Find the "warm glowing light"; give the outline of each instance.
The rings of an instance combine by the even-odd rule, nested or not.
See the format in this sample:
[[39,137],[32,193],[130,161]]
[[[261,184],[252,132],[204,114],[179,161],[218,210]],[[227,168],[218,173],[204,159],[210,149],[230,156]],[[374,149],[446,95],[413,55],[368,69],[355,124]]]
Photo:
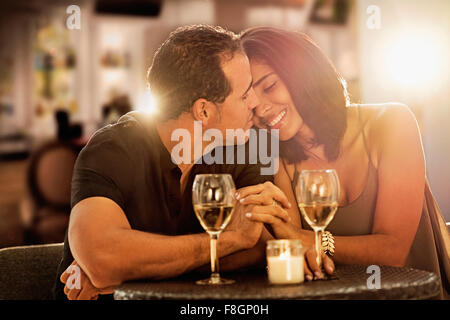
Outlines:
[[111,49],[117,49],[121,47],[122,45],[122,39],[121,35],[117,32],[113,32],[109,31],[111,32],[106,33],[103,38],[103,43],[106,48]]
[[123,74],[122,70],[118,69],[114,69],[110,68],[111,69],[107,69],[103,70],[103,83],[105,83],[107,87],[108,86],[116,86],[120,85],[123,81],[124,74]]
[[290,259],[291,257],[290,251],[288,250],[286,251],[281,252],[279,258],[282,259]]
[[138,102],[137,109],[148,114],[154,114],[158,111],[157,106],[157,100],[151,93],[149,89],[148,88],[145,92],[140,95]]
[[414,86],[415,87],[428,86],[434,83],[438,80],[442,61],[442,50],[440,50],[437,39],[426,35],[417,35],[407,38],[403,37],[398,37],[388,49],[386,53],[386,65],[389,75],[397,84],[408,87]]

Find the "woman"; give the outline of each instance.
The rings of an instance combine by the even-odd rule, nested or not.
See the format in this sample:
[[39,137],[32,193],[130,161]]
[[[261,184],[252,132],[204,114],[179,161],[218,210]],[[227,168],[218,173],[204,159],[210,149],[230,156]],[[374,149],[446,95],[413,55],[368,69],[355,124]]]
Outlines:
[[[349,264],[407,266],[433,271],[442,276],[443,287],[448,289],[450,268],[448,254],[443,242],[449,238],[444,223],[425,180],[425,163],[419,130],[414,115],[402,104],[350,105],[345,83],[332,64],[312,40],[304,34],[265,27],[259,27],[244,31],[241,36],[244,49],[250,59],[254,90],[260,100],[260,104],[255,111],[255,124],[260,128],[279,129],[281,166],[275,177],[275,186],[252,186],[240,191],[237,197],[245,204],[256,204],[279,199],[279,189],[284,192],[291,204],[297,204],[293,191],[300,171],[306,169],[335,169],[340,179],[340,191],[339,208],[334,219],[327,228],[329,238],[334,238],[335,248],[333,258],[337,264]],[[248,214],[248,218],[271,224],[276,238],[299,238],[308,246],[314,246],[314,234],[301,216],[296,205],[280,210]],[[327,247],[328,254],[333,254],[333,248]]]

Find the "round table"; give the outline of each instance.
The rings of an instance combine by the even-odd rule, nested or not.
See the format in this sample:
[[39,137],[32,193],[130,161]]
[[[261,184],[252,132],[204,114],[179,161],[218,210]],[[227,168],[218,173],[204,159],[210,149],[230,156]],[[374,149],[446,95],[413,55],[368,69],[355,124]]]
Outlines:
[[221,276],[236,280],[235,284],[219,286],[208,286],[196,285],[195,281],[204,277],[197,274],[189,274],[176,278],[159,281],[143,280],[124,283],[115,290],[113,298],[121,300],[159,300],[163,299],[194,300],[217,299],[221,300],[298,299],[428,299],[437,296],[440,292],[440,280],[436,274],[430,272],[408,268],[381,266],[379,270],[380,280],[378,289],[373,279],[374,275],[373,271],[368,271],[367,266],[337,266],[335,273],[338,279],[313,281],[288,285],[272,285],[268,282],[267,275],[263,270],[231,273],[225,273]]

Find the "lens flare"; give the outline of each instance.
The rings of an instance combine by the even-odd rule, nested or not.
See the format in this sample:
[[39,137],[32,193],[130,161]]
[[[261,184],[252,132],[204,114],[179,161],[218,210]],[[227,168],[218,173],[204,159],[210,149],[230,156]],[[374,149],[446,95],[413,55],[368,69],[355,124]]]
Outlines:
[[156,97],[153,96],[148,88],[141,94],[138,102],[137,109],[150,115],[156,114],[158,110],[157,105],[157,101]]
[[429,36],[417,36],[407,38],[403,37],[399,37],[388,49],[386,53],[386,59],[385,64],[390,78],[400,85],[408,87],[418,87],[434,85],[440,79],[440,68],[442,68],[442,50],[440,50],[437,39]]

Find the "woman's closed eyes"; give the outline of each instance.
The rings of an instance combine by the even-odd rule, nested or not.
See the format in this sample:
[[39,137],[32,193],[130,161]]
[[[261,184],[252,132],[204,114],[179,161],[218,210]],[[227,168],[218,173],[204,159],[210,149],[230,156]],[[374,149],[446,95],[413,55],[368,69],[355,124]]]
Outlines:
[[268,93],[277,85],[277,81],[275,81],[267,87],[262,90],[266,93]]

